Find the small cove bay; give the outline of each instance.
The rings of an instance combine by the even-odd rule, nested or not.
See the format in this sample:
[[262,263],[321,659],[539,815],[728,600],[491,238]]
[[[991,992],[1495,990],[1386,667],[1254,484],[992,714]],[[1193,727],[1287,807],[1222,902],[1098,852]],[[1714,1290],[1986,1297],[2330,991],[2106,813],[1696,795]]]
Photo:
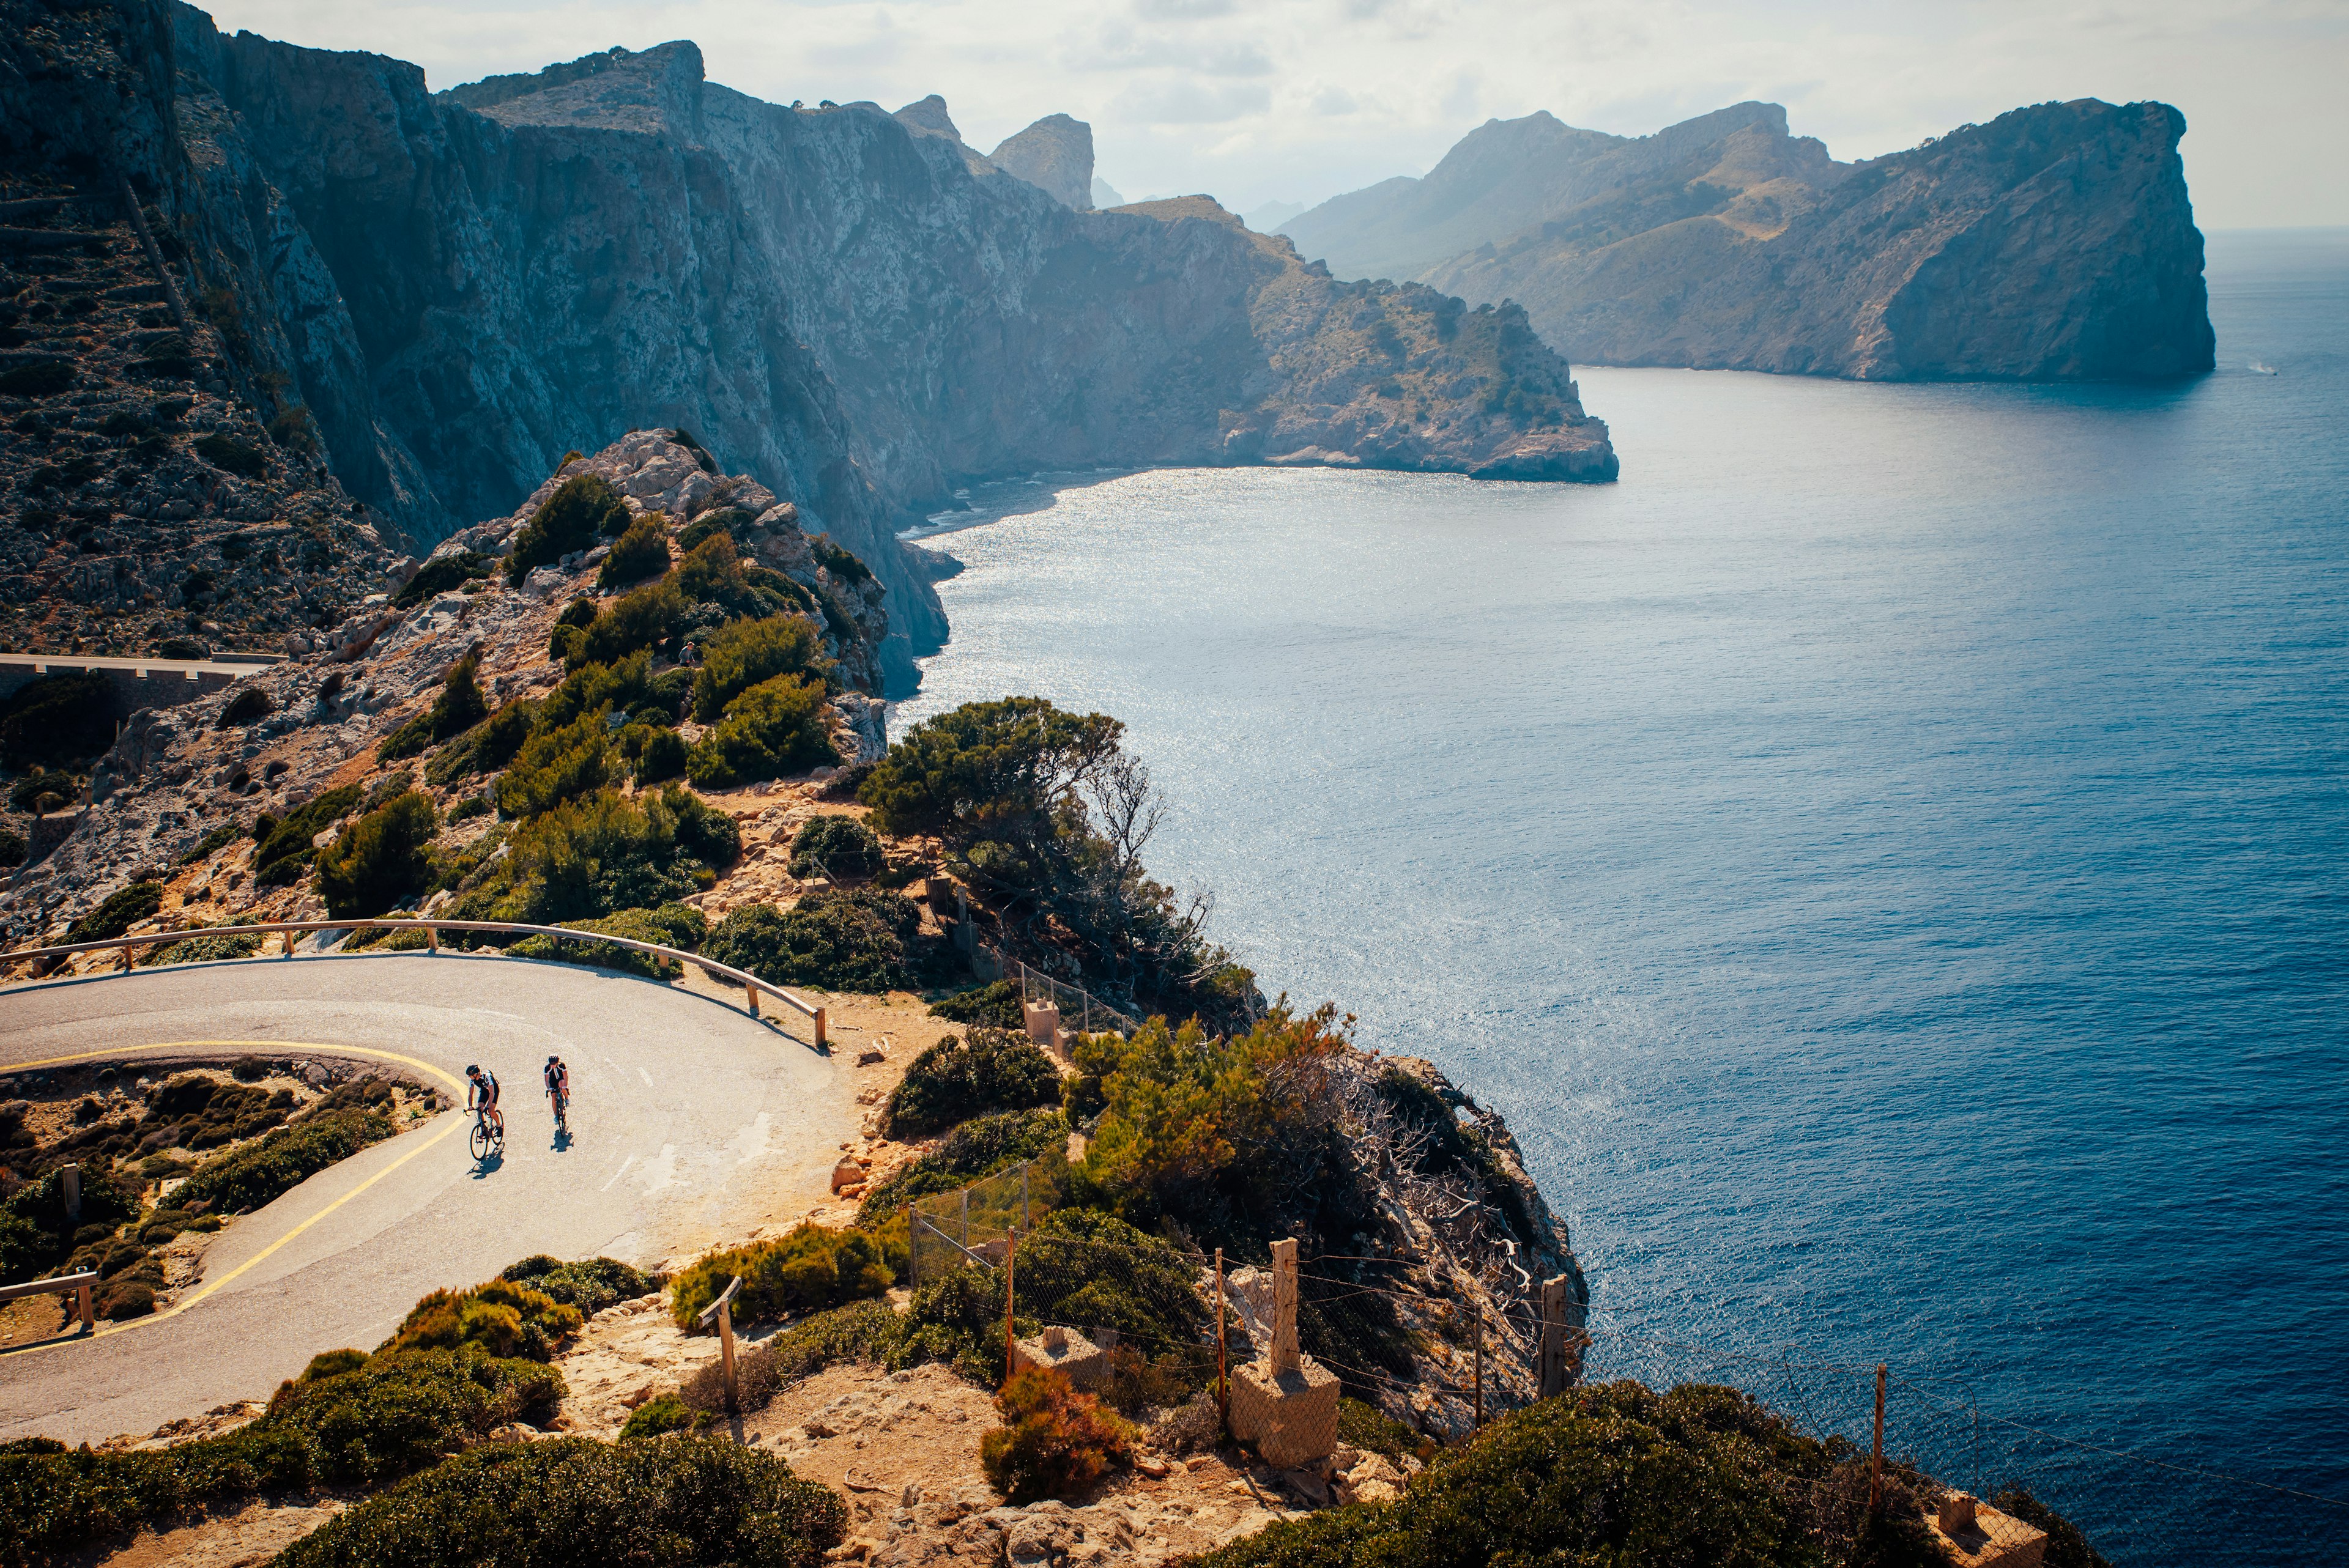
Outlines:
[[1354,1010],[1363,1044],[1430,1058],[1507,1119],[1572,1236],[1591,1291],[1591,1375],[1735,1382],[1806,1423],[1864,1441],[1875,1362],[1891,1365],[1888,1443],[1958,1485],[2027,1480],[2120,1563],[2286,1564],[2349,1559],[2349,1511],[2224,1478],[2349,1498],[2349,232],[2212,235],[2216,376],[2161,387],[1866,385],[1718,373],[1582,369],[1586,403],[1612,424],[1624,479],[1590,489],[1325,470],[1171,471],[988,485],[928,538],[966,564],[941,590],[955,632],[891,731],[961,702],[1024,692],[1120,717],[1174,807],[1149,858],[1163,879],[1216,893],[1215,930],[1274,992]]

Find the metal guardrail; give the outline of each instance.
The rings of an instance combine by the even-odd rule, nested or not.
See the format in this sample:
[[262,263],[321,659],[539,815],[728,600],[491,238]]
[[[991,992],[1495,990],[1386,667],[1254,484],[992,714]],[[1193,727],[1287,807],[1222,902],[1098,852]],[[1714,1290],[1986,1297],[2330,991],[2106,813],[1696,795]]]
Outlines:
[[438,954],[440,932],[459,931],[547,936],[554,939],[612,945],[694,965],[710,978],[744,987],[750,1015],[760,1016],[759,999],[761,993],[780,1000],[812,1024],[816,1048],[827,1049],[826,1008],[749,973],[684,950],[591,931],[515,923],[382,917],[378,918],[276,923],[209,927],[113,937],[95,941],[0,953],[0,965],[119,949],[123,955],[122,973],[130,971],[137,947],[171,944],[187,939],[284,934],[283,957],[293,957],[295,934],[336,930],[421,930],[426,934],[429,952]]
[[100,1277],[96,1272],[83,1272],[72,1274],[0,1286],[0,1301],[7,1301],[33,1295],[74,1293],[78,1295],[78,1315],[85,1329],[95,1326],[91,1291]]

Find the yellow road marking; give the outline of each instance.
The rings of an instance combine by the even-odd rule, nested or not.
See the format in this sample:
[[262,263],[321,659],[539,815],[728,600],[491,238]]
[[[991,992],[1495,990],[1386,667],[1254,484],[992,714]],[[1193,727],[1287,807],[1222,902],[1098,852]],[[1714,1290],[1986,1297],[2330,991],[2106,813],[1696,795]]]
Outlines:
[[[330,1214],[466,1125],[462,1117],[452,1117],[447,1127],[293,1228],[252,1258],[163,1312],[97,1329],[90,1335],[60,1338],[0,1350],[1,1357],[78,1344],[167,1320],[187,1310],[252,1269]],[[402,1063],[439,1078],[453,1089],[460,1087],[455,1076],[417,1058],[367,1047],[301,1042],[205,1039],[160,1042],[78,1053],[0,1066],[0,1070],[14,1071],[121,1055],[128,1052],[202,1048],[354,1055]]]

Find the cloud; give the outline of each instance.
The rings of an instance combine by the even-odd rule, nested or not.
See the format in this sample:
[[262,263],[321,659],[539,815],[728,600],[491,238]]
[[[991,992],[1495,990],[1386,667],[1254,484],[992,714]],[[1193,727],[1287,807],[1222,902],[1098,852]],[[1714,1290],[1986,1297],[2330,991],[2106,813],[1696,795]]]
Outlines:
[[2349,143],[2349,9],[2335,0],[1974,0],[1960,5],[1861,7],[1847,0],[1647,0],[1636,8],[1598,0],[1135,0],[1105,7],[1095,0],[383,0],[325,6],[313,0],[208,0],[218,24],[318,47],[373,50],[418,62],[436,89],[493,73],[529,70],[617,43],[636,49],[680,36],[701,44],[713,79],[763,98],[904,103],[939,91],[973,142],[988,146],[1050,111],[1090,120],[1101,157],[1127,190],[1210,190],[1237,208],[1298,197],[1317,200],[1398,173],[1421,173],[1482,119],[1547,109],[1568,123],[1630,135],[1743,98],[1787,103],[1795,131],[1822,138],[1839,159],[1878,154],[2025,103],[2085,96],[2166,99],[2184,108],[2191,127],[2185,155],[2198,212],[2208,224],[2349,222],[2349,163],[2324,151]]

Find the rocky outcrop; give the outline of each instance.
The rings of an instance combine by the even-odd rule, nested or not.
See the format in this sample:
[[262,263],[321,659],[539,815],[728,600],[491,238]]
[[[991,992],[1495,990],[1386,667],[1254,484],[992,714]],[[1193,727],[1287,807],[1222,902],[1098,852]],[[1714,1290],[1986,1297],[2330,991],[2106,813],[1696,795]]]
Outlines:
[[1837,164],[1816,140],[1792,136],[1778,105],[1742,104],[1635,140],[1568,128],[1546,114],[1487,125],[1463,140],[1424,181],[1392,181],[1331,201],[1285,226],[1307,254],[1327,255],[1337,271],[1413,277],[1473,300],[1517,299],[1543,335],[1571,357],[1597,363],[1741,368],[1867,378],[2138,379],[2197,373],[2214,363],[2202,255],[2178,151],[2184,118],[2166,104],[2082,101],[2029,107],[1875,160]]
[[1039,120],[1001,143],[988,155],[990,161],[1002,170],[1045,191],[1062,205],[1081,211],[1092,208],[1094,151],[1091,126],[1064,114],[1053,114]]
[[[140,54],[118,61],[120,90],[20,103],[0,128],[24,161],[119,163],[150,196],[194,297],[213,301],[285,398],[308,409],[332,475],[355,497],[423,540],[513,509],[566,452],[651,424],[690,428],[729,471],[748,472],[874,567],[888,590],[893,682],[944,634],[928,560],[895,538],[904,520],[975,478],[1062,467],[1250,461],[1319,449],[1339,460],[1589,479],[1612,473],[1603,426],[1583,417],[1563,364],[1536,345],[1522,349],[1516,404],[1444,335],[1373,335],[1386,374],[1351,346],[1299,344],[1326,325],[1342,337],[1370,300],[1231,224],[1080,211],[964,148],[942,105],[783,108],[708,84],[693,45],[602,53],[533,76],[500,77],[437,95],[402,61],[222,35],[201,11],[125,0]],[[1339,367],[1434,400],[1380,418]],[[0,0],[0,15],[31,48],[56,30],[32,0]],[[123,38],[91,22],[92,48]],[[1409,295],[1432,321],[1447,307]]]

